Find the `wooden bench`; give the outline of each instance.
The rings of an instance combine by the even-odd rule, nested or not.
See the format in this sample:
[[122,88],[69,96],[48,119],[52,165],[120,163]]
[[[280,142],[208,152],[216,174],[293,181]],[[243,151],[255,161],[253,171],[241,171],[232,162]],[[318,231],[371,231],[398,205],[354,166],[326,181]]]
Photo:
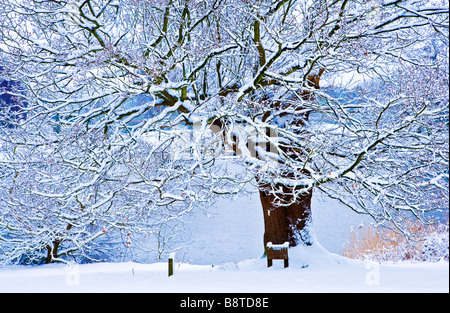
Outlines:
[[272,244],[272,242],[268,242],[267,245],[266,250],[268,268],[269,266],[270,268],[273,264],[272,260],[277,259],[283,259],[284,261],[284,266],[286,269],[289,265],[288,250],[289,246],[289,242],[285,242],[285,243],[280,245]]

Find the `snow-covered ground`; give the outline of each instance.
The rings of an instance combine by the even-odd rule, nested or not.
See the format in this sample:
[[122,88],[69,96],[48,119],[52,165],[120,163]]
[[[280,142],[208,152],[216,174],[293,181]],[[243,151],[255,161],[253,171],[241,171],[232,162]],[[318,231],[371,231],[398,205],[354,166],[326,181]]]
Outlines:
[[290,250],[291,258],[289,268],[284,269],[282,261],[275,260],[272,268],[267,268],[265,259],[248,259],[237,263],[231,262],[221,264],[216,266],[206,265],[175,264],[175,275],[167,277],[167,263],[141,264],[129,262],[125,263],[108,263],[66,266],[62,264],[53,264],[29,268],[19,267],[0,269],[0,292],[159,292],[214,293],[218,292],[243,293],[327,292],[449,292],[449,263],[435,263],[415,264],[405,263],[380,265],[376,263],[350,260],[328,252],[320,247],[313,248],[295,248]]
[[267,269],[266,260],[261,258],[262,251],[263,223],[258,193],[246,197],[242,197],[235,200],[221,199],[211,208],[209,217],[201,213],[194,216],[191,221],[191,244],[176,252],[174,277],[167,277],[167,262],[144,264],[130,262],[77,265],[54,264],[31,267],[14,266],[0,269],[0,292],[201,292],[258,292],[266,293],[293,292],[449,292],[449,263],[411,263],[381,264],[351,260],[339,256],[339,251],[350,232],[351,226],[358,226],[363,218],[331,201],[321,200],[317,194],[313,203],[313,215],[318,243],[315,247],[299,247],[290,249],[290,268],[284,269],[282,261],[274,260],[274,266]]

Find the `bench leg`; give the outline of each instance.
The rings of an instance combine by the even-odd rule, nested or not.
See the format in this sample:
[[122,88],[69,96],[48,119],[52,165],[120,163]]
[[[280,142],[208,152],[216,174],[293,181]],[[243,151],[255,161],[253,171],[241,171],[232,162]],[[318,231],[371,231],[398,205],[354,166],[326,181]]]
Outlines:
[[284,268],[290,267],[289,266],[289,260],[288,259],[284,259]]
[[273,265],[272,260],[273,259],[267,258],[267,263],[268,267],[271,267]]

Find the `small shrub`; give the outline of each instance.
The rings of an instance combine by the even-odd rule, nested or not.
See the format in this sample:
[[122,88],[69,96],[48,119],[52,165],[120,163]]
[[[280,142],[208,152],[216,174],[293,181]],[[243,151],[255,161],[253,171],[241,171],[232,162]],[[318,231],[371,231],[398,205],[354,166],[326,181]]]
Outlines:
[[362,260],[367,259],[380,262],[387,261],[425,261],[434,262],[442,260],[449,261],[449,228],[448,220],[446,224],[440,224],[426,225],[416,222],[408,222],[406,226],[406,231],[411,235],[407,236],[400,232],[385,228],[376,228],[372,226],[366,225],[361,226],[351,232],[349,239],[341,250],[341,255],[349,258]]

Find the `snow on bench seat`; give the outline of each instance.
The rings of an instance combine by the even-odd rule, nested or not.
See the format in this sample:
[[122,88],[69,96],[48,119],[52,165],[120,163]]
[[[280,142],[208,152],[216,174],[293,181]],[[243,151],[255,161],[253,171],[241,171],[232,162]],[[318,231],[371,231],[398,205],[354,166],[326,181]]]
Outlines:
[[268,267],[271,267],[273,263],[272,260],[275,259],[283,259],[284,261],[284,267],[286,268],[289,266],[288,255],[289,242],[286,242],[282,244],[273,244],[272,242],[268,242],[266,246],[267,247],[266,251],[267,257]]

